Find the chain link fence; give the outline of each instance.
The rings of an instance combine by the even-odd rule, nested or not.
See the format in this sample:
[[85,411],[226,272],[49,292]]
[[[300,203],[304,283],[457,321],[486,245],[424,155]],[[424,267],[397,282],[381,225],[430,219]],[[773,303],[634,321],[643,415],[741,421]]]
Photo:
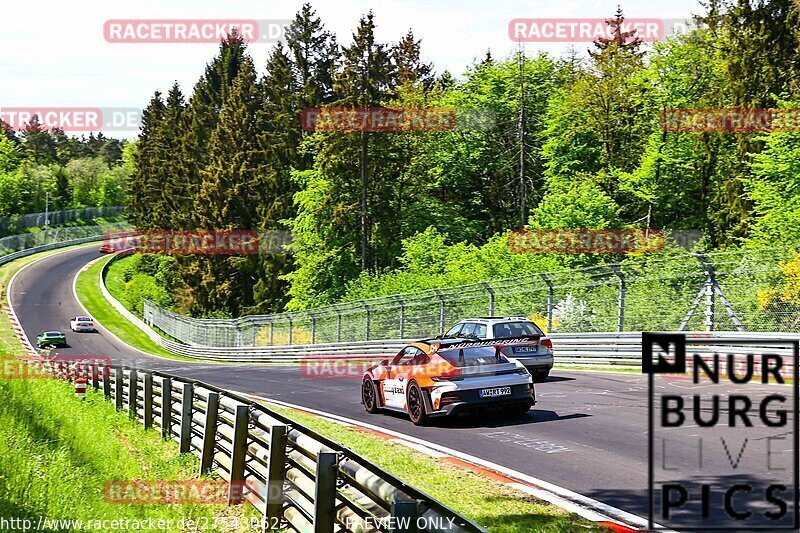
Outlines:
[[461,319],[482,316],[523,316],[532,319],[548,332],[561,333],[621,331],[800,331],[800,257],[795,248],[753,249],[702,255],[683,251],[633,258],[620,263],[588,268],[539,273],[525,276],[348,302],[316,309],[268,315],[253,315],[231,320],[190,318],[159,307],[147,300],[144,304],[144,321],[177,340],[192,345],[222,347],[241,347],[429,337],[442,333]]
[[6,255],[26,249],[79,239],[98,236],[102,236],[107,232],[131,231],[132,227],[127,221],[109,224],[90,226],[80,226],[56,228],[43,231],[18,234],[0,238],[0,256]]
[[111,207],[89,207],[77,209],[45,212],[0,217],[0,233],[4,234],[22,231],[33,227],[56,226],[80,220],[90,220],[103,217],[115,217],[124,214],[124,206],[113,206]]

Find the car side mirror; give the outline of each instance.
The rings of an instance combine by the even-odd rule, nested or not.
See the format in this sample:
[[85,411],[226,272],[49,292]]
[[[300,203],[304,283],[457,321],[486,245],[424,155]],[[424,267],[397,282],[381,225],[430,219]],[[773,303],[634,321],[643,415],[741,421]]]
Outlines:
[[384,359],[379,362],[379,365],[384,366],[389,366],[389,361],[388,359]]

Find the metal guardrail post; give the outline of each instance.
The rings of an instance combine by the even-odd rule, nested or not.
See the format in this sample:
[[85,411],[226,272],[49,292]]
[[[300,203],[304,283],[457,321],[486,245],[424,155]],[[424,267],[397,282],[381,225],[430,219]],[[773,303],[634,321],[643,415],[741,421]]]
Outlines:
[[231,460],[230,481],[228,499],[228,504],[237,504],[244,501],[243,494],[245,474],[245,465],[247,450],[248,427],[250,419],[249,406],[245,405],[237,405],[235,412],[234,419],[233,440],[231,446]]
[[485,288],[489,295],[489,316],[494,316],[495,312],[495,293],[494,289],[490,286],[488,282],[481,282],[481,285]]
[[554,288],[552,282],[546,274],[540,272],[540,277],[547,284],[548,288],[547,316],[547,332],[552,334],[553,324],[554,296]]
[[89,367],[92,374],[91,379],[92,387],[95,391],[99,390],[99,374],[98,376],[99,369],[99,365],[95,360]]
[[150,429],[153,425],[153,378],[152,373],[148,372],[143,375],[144,383],[144,387],[143,424],[145,429]]
[[417,533],[419,530],[417,526],[419,515],[419,507],[417,501],[403,496],[396,495],[392,497],[390,512],[393,519],[391,533]]
[[115,367],[115,407],[117,411],[122,410],[123,406],[123,396],[124,378],[123,369],[120,367]]
[[220,393],[216,392],[209,392],[206,407],[206,414],[201,453],[200,471],[201,475],[207,473],[212,469],[216,442],[217,425]]
[[314,513],[313,524],[315,533],[330,533],[334,531],[335,515],[336,486],[338,467],[338,453],[324,448],[319,453],[317,459],[315,477]]
[[187,453],[190,451],[192,418],[193,396],[193,383],[182,383],[181,419],[179,449],[179,453]]
[[103,367],[103,392],[105,400],[111,400],[111,391],[110,372],[110,368],[104,364]]
[[268,471],[264,511],[265,521],[265,531],[269,529],[269,525],[275,525],[282,515],[283,487],[285,473],[287,434],[287,426],[280,424],[274,424],[270,428],[268,455]]
[[137,371],[133,369],[129,371],[129,383],[128,410],[129,418],[136,419],[138,395],[138,375]]
[[624,331],[624,314],[626,290],[626,280],[623,272],[620,270],[619,265],[613,264],[610,265],[613,272],[618,276],[619,280],[618,304],[617,323],[617,331],[620,332]]
[[172,417],[172,382],[170,378],[163,377],[162,380],[161,400],[162,414],[161,426],[162,434],[162,439],[167,440],[171,438]]

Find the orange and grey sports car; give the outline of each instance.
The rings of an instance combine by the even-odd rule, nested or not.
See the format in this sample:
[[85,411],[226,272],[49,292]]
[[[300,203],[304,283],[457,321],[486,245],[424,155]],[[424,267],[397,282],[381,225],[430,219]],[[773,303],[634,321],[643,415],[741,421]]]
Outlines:
[[411,343],[405,347],[391,360],[387,359],[368,369],[363,376],[361,390],[362,402],[368,412],[375,413],[382,409],[406,412],[414,424],[423,425],[433,417],[474,414],[486,412],[504,412],[519,416],[524,415],[535,402],[534,385],[530,374],[521,363],[507,359],[501,351],[506,346],[531,341],[526,337],[481,341],[462,339],[430,339]]

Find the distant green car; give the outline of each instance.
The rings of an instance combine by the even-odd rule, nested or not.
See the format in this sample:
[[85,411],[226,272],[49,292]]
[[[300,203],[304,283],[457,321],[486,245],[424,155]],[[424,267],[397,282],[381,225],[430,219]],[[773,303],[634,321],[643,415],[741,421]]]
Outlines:
[[49,346],[67,346],[66,336],[63,332],[55,331],[49,331],[45,332],[37,337],[37,347],[42,348]]

